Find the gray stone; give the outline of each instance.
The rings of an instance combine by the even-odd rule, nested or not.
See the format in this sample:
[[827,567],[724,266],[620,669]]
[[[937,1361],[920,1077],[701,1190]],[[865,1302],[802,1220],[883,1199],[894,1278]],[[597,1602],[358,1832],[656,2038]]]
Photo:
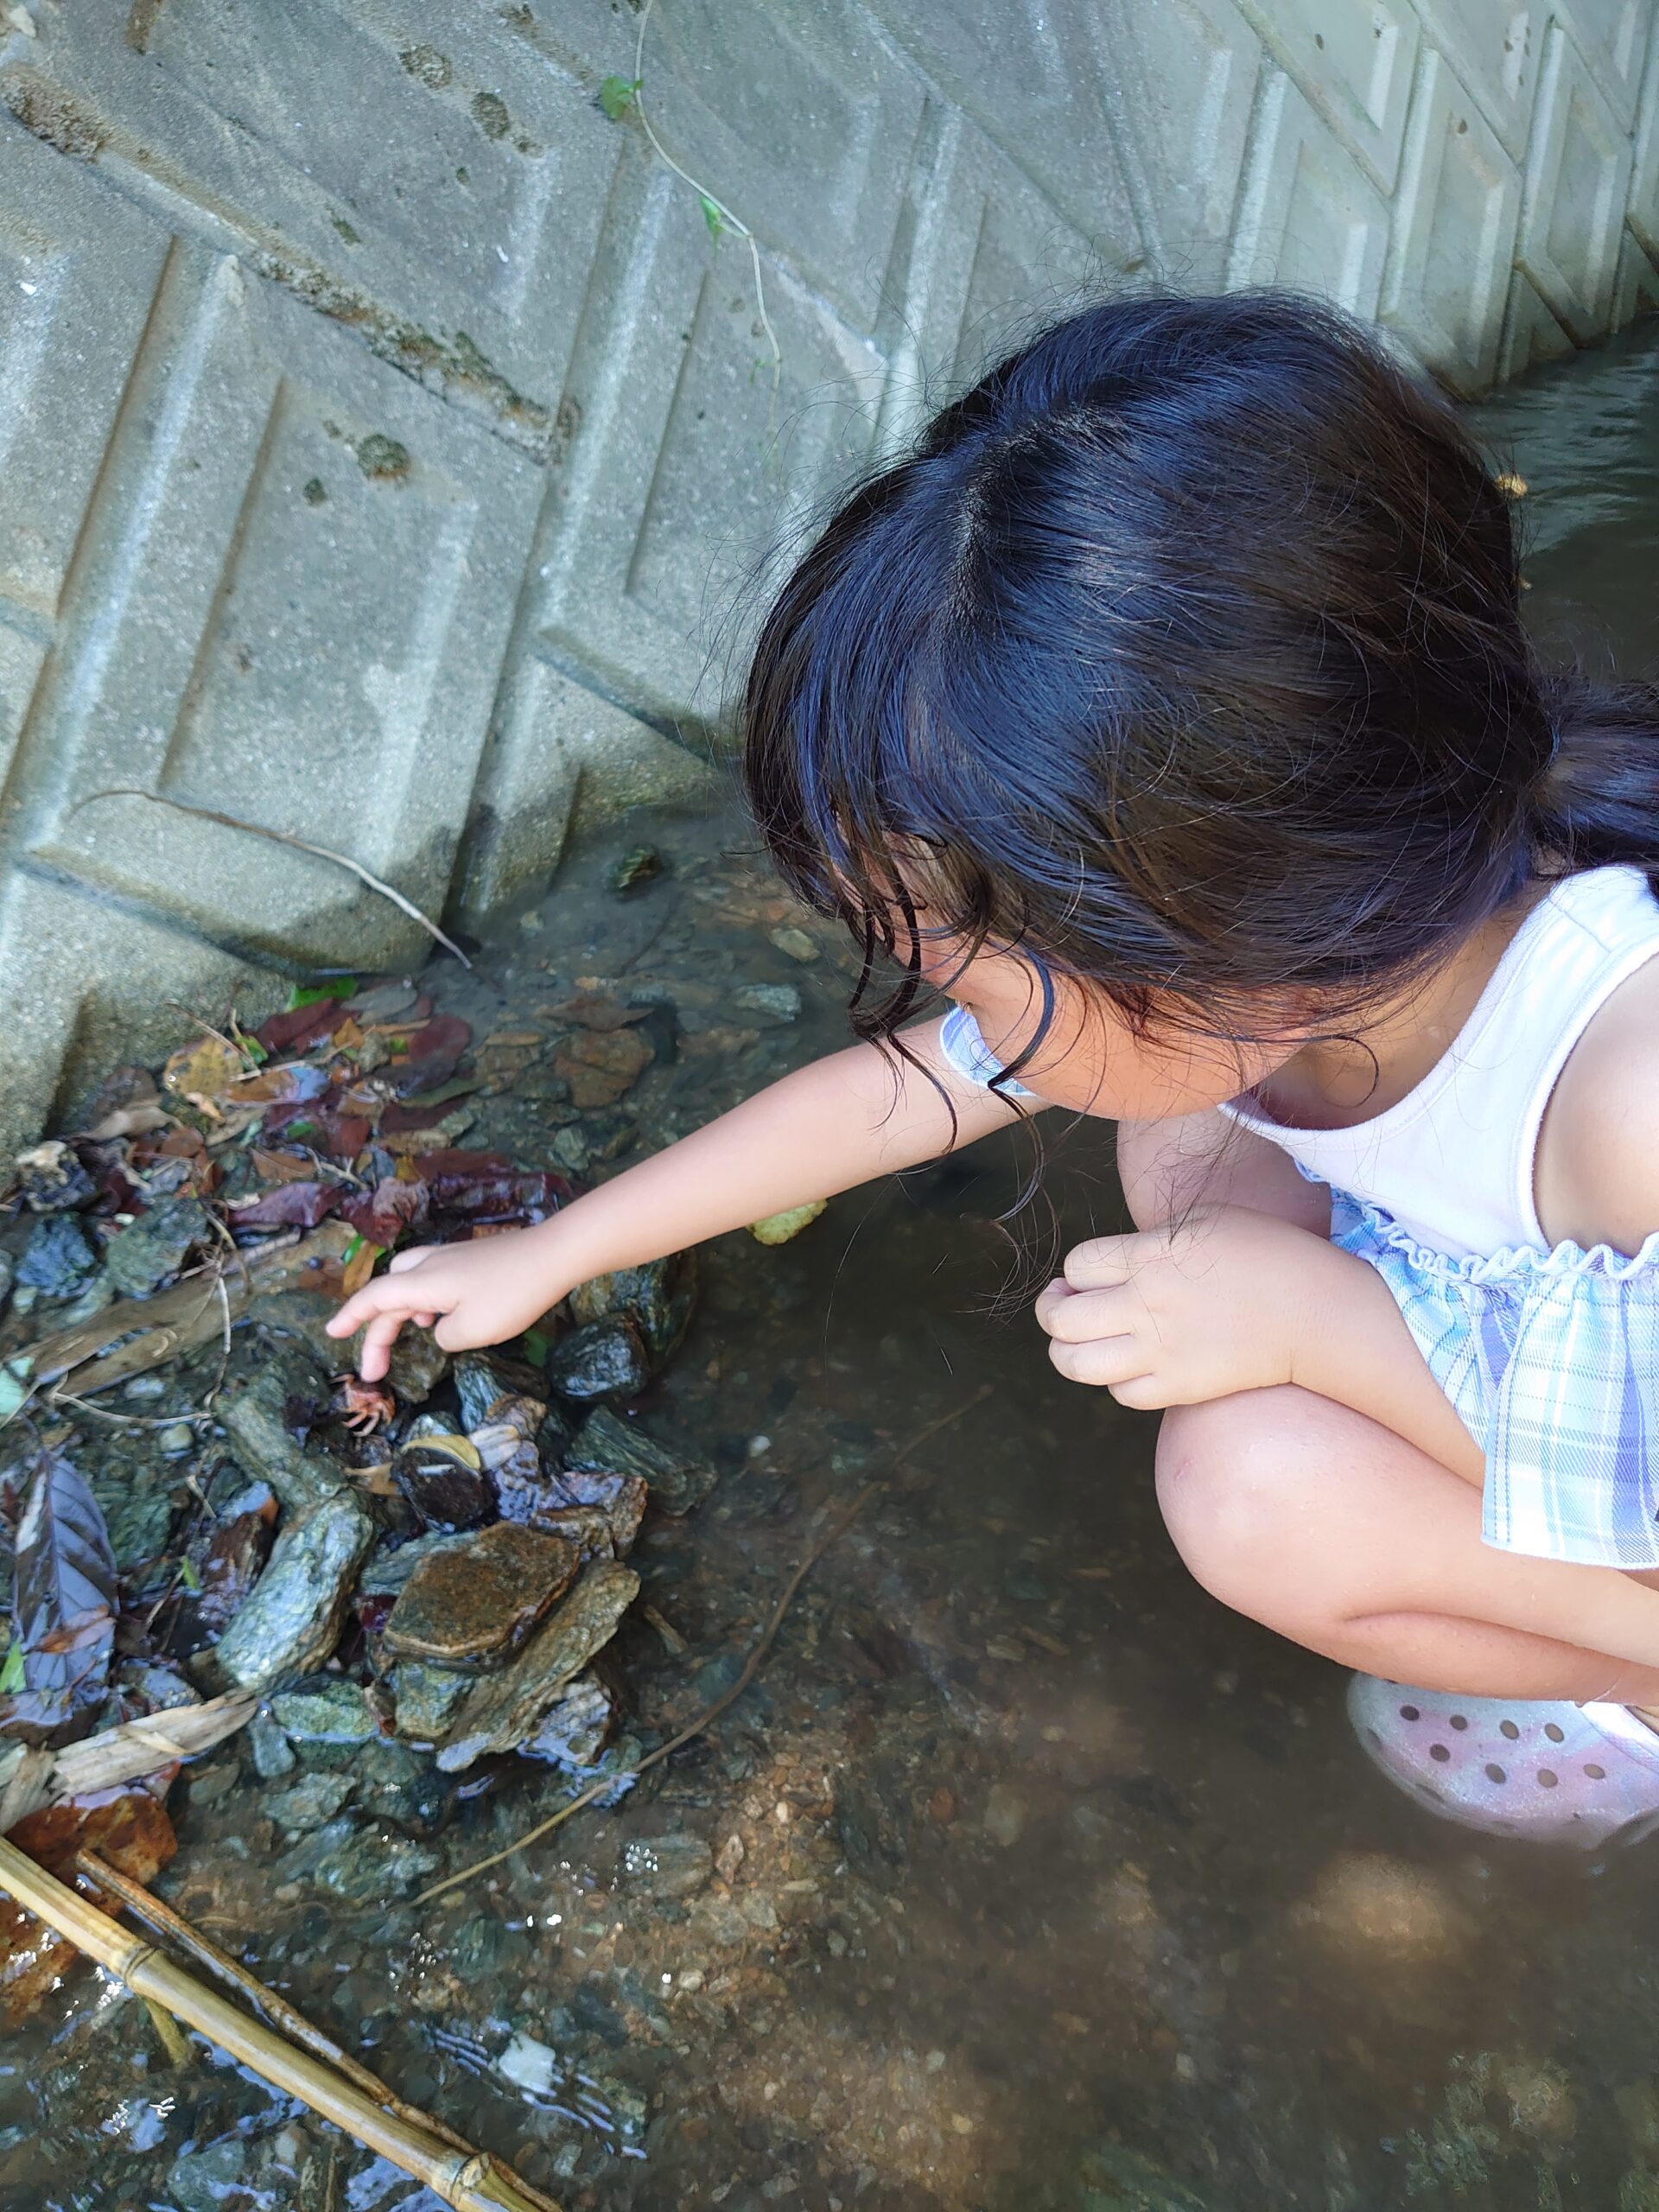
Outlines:
[[741,987],[734,993],[734,1005],[770,1022],[786,1023],[798,1020],[801,1010],[802,1001],[800,990],[793,985],[761,983]]
[[645,1480],[652,1504],[676,1518],[689,1513],[708,1496],[719,1478],[712,1461],[674,1447],[647,1433],[638,1421],[627,1421],[606,1407],[588,1416],[566,1455],[568,1467],[637,1474]]
[[292,1746],[267,1709],[261,1706],[248,1725],[245,1738],[256,1775],[264,1781],[281,1780],[293,1772],[297,1763]]
[[396,1703],[396,1730],[401,1740],[423,1745],[435,1744],[449,1731],[475,1685],[476,1676],[416,1662],[407,1662],[396,1669],[391,1680]]
[[547,1712],[535,1734],[520,1745],[521,1755],[540,1760],[569,1771],[581,1772],[594,1766],[603,1752],[616,1719],[615,1700],[610,1690],[594,1675],[584,1673],[569,1684]]
[[582,1402],[611,1396],[625,1398],[637,1395],[651,1378],[651,1365],[639,1330],[629,1315],[619,1313],[574,1328],[554,1346],[548,1358],[548,1379],[562,1395]]
[[438,1751],[438,1764],[446,1772],[463,1770],[486,1753],[512,1751],[532,1734],[556,1696],[609,1640],[640,1584],[633,1571],[613,1561],[594,1561],[585,1571],[573,1590],[507,1669],[478,1682],[453,1722]]
[[627,1890],[654,1901],[679,1900],[691,1896],[706,1886],[713,1873],[713,1853],[704,1839],[683,1833],[631,1840],[625,1845],[621,1857],[621,1873]]
[[283,1528],[258,1582],[204,1666],[204,1671],[229,1685],[260,1688],[313,1671],[334,1652],[359,1568],[374,1538],[373,1523],[354,1498],[342,1495],[327,1498]]
[[330,1382],[297,1344],[266,1339],[266,1351],[255,1374],[226,1391],[218,1406],[219,1418],[232,1441],[238,1461],[249,1471],[263,1475],[286,1509],[300,1512],[345,1491],[349,1480],[343,1470],[319,1447],[308,1448],[293,1432],[327,1407]]
[[435,1532],[415,1538],[396,1548],[378,1550],[364,1570],[359,1582],[359,1591],[365,1597],[397,1597],[421,1562],[466,1545],[473,1532]]
[[231,2139],[179,2155],[171,2167],[166,2184],[168,2202],[179,2212],[223,2212],[224,2205],[236,2197],[247,2164],[248,2146],[239,2139]]
[[353,1746],[372,1741],[379,1733],[376,1718],[360,1686],[342,1677],[324,1676],[271,1696],[271,1715],[292,1744],[305,1745]]
[[271,1870],[276,1884],[307,1881],[320,1892],[353,1907],[379,1904],[412,1893],[441,1863],[437,1851],[391,1832],[378,1823],[363,1827],[343,1815],[307,1836]]
[[289,1789],[265,1796],[263,1807],[278,1826],[293,1834],[307,1833],[320,1827],[334,1818],[353,1795],[356,1784],[351,1775],[321,1770],[308,1774]]
[[35,1221],[16,1269],[16,1280],[20,1287],[38,1290],[53,1298],[70,1299],[86,1289],[99,1271],[99,1252],[84,1223],[72,1213],[57,1212],[43,1215]]
[[105,1253],[109,1274],[118,1291],[127,1297],[146,1297],[182,1272],[191,1250],[213,1235],[208,1211],[198,1198],[178,1192],[151,1206],[111,1239]]

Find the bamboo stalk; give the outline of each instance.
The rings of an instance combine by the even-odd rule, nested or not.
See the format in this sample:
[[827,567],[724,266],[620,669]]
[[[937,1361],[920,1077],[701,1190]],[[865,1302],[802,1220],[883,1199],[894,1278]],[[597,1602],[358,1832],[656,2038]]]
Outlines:
[[456,2212],[542,2212],[518,2180],[483,2153],[467,2154],[383,2107],[334,2068],[301,2050],[111,1919],[92,1903],[41,1868],[9,1841],[0,1837],[0,1887],[146,2001],[159,2005],[277,2088],[303,2102],[373,2152],[411,2175]]
[[[388,2084],[232,1956],[150,1891],[89,1851],[82,1850],[76,1854],[76,1868],[164,1937],[170,1938],[227,1986],[239,1993],[287,2039],[341,2072],[386,2110],[434,2134],[466,2153],[474,2146],[435,2116],[400,2100]],[[550,2212],[559,2212],[549,2199],[542,2201]]]

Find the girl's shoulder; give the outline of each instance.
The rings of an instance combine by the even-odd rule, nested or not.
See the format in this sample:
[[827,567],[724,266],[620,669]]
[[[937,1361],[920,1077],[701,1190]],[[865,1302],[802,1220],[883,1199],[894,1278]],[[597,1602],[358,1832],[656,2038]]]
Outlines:
[[1552,1242],[1570,1240],[1589,1249],[1601,1243],[1624,1252],[1635,1252],[1659,1226],[1659,957],[1634,970],[1600,1006],[1573,1047],[1552,1093],[1540,1130],[1534,1169],[1537,1212]]

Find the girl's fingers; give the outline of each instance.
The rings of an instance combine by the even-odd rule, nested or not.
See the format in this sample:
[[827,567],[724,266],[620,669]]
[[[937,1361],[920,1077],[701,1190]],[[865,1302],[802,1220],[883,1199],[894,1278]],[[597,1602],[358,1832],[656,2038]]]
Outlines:
[[1126,1328],[1125,1294],[1122,1286],[1104,1290],[1065,1291],[1052,1297],[1046,1292],[1038,1303],[1037,1316],[1039,1325],[1053,1338],[1077,1345],[1097,1338],[1111,1338],[1123,1336]]
[[1129,1337],[1112,1337],[1075,1344],[1056,1339],[1050,1343],[1049,1357],[1057,1371],[1068,1379],[1093,1387],[1113,1388],[1144,1376],[1146,1351]]
[[1075,1290],[1087,1290],[1118,1285],[1128,1279],[1138,1259],[1144,1260],[1154,1239],[1142,1236],[1129,1235],[1090,1240],[1073,1249],[1066,1257],[1064,1279]]
[[399,1332],[404,1316],[390,1313],[372,1319],[366,1330],[359,1355],[359,1370],[363,1379],[371,1382],[382,1379],[388,1370],[391,1349]]
[[425,1245],[408,1248],[395,1254],[389,1263],[387,1273],[392,1274],[402,1273],[423,1263],[440,1248]]

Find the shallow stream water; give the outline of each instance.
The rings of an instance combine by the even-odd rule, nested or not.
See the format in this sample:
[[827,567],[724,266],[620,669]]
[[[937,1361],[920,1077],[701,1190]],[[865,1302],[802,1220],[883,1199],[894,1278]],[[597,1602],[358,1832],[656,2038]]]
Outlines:
[[[866,1484],[878,1488],[807,1582],[753,1690],[634,1792],[428,1907],[407,1902],[425,1880],[507,1843],[561,1801],[563,1786],[519,1766],[486,1793],[398,1823],[369,1790],[344,1865],[318,1868],[266,1814],[245,1742],[194,1768],[174,1795],[183,1849],[159,1886],[411,2098],[504,2154],[569,2207],[741,2212],[1359,2212],[1412,2204],[1470,2212],[1659,2212],[1659,1844],[1603,1865],[1491,1842],[1430,1821],[1375,1777],[1348,1734],[1338,1671],[1224,1612],[1187,1580],[1160,1527],[1149,1484],[1154,1421],[1053,1380],[1031,1319],[991,1310],[1014,1258],[999,1223],[1026,1173],[1018,1140],[999,1140],[894,1186],[842,1199],[793,1243],[770,1251],[738,1235],[708,1250],[700,1317],[647,1416],[714,1451],[723,1480],[694,1517],[649,1523],[635,1558],[647,1586],[617,1646],[637,1743],[661,1741],[732,1681],[789,1571]],[[840,949],[802,964],[770,941],[786,912],[736,817],[639,823],[574,862],[544,904],[466,976],[439,964],[428,980],[479,1033],[518,1030],[588,976],[676,1004],[681,1046],[628,1102],[641,1149],[659,1144],[844,1035]],[[11,2210],[170,2206],[176,2212],[429,2212],[435,2201],[226,2063],[170,2071],[138,2005],[82,1974],[0,2050],[0,2203]],[[1659,345],[1644,333],[1503,398],[1483,421],[1529,486],[1529,579],[1541,631],[1611,640],[1631,665],[1659,652]],[[1052,1137],[1049,1184],[1068,1239],[1119,1221],[1107,1132]],[[466,1135],[543,1165],[554,1132],[537,1101],[504,1090]],[[137,1492],[177,1481],[144,1433],[86,1446]],[[645,836],[670,856],[669,874],[626,900],[603,888],[618,851]],[[771,1022],[735,999],[747,983],[797,985],[800,1017]]]

